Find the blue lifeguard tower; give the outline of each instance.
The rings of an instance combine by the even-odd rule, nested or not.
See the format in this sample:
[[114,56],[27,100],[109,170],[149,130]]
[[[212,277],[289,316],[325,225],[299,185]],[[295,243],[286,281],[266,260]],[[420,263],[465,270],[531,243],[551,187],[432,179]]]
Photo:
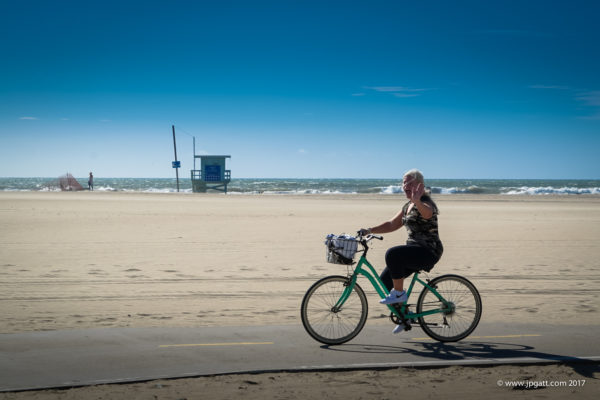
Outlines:
[[231,178],[231,171],[226,169],[226,159],[232,157],[229,155],[194,155],[195,159],[200,158],[200,170],[191,170],[192,190],[196,193],[205,193],[210,189],[220,191],[227,193],[227,186],[230,182]]

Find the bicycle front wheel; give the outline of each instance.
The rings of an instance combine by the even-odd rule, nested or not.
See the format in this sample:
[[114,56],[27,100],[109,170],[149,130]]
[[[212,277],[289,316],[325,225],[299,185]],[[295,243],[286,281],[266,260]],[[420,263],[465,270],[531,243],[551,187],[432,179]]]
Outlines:
[[311,337],[322,343],[330,345],[336,345],[344,343],[354,338],[362,329],[366,322],[368,311],[367,300],[363,290],[356,284],[348,298],[342,306],[337,309],[335,306],[350,283],[350,279],[342,276],[329,276],[318,281],[311,286],[304,296],[301,307],[301,317],[304,327]]
[[429,288],[425,287],[418,298],[417,307],[417,313],[435,310],[445,310],[438,313],[420,317],[419,322],[425,333],[433,339],[443,342],[454,342],[463,339],[472,333],[478,324],[481,316],[482,310],[481,298],[475,286],[469,280],[457,275],[444,275],[432,280],[429,285],[450,304],[446,308],[444,304]]

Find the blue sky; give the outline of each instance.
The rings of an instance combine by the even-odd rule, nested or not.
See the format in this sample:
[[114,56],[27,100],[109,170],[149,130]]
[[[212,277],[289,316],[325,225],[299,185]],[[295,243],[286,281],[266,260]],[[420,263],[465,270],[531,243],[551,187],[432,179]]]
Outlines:
[[57,176],[68,171],[83,178],[91,170],[96,177],[174,177],[171,124],[176,127],[180,175],[187,176],[192,166],[192,136],[196,137],[197,154],[228,154],[232,177],[308,177],[393,178],[416,166],[431,178],[600,178],[600,54],[599,1],[380,1],[227,1],[56,1],[0,0],[0,177]]

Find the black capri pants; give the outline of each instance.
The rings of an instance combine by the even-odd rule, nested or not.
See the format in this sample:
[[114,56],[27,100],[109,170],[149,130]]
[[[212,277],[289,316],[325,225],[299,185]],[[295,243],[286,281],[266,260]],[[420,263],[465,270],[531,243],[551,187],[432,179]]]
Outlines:
[[392,279],[400,279],[405,278],[416,272],[423,270],[430,271],[439,260],[439,257],[435,255],[432,251],[424,247],[417,245],[400,245],[389,249],[386,253],[385,259],[386,263],[386,267],[381,274],[380,278],[389,291],[393,287],[393,283]]

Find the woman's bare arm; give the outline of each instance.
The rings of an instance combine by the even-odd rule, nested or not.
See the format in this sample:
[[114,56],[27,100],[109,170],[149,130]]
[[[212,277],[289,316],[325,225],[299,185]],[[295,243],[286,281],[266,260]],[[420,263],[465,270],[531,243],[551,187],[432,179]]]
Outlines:
[[399,229],[403,226],[403,216],[404,214],[402,210],[390,220],[382,223],[369,229],[369,232],[379,234],[392,232]]

